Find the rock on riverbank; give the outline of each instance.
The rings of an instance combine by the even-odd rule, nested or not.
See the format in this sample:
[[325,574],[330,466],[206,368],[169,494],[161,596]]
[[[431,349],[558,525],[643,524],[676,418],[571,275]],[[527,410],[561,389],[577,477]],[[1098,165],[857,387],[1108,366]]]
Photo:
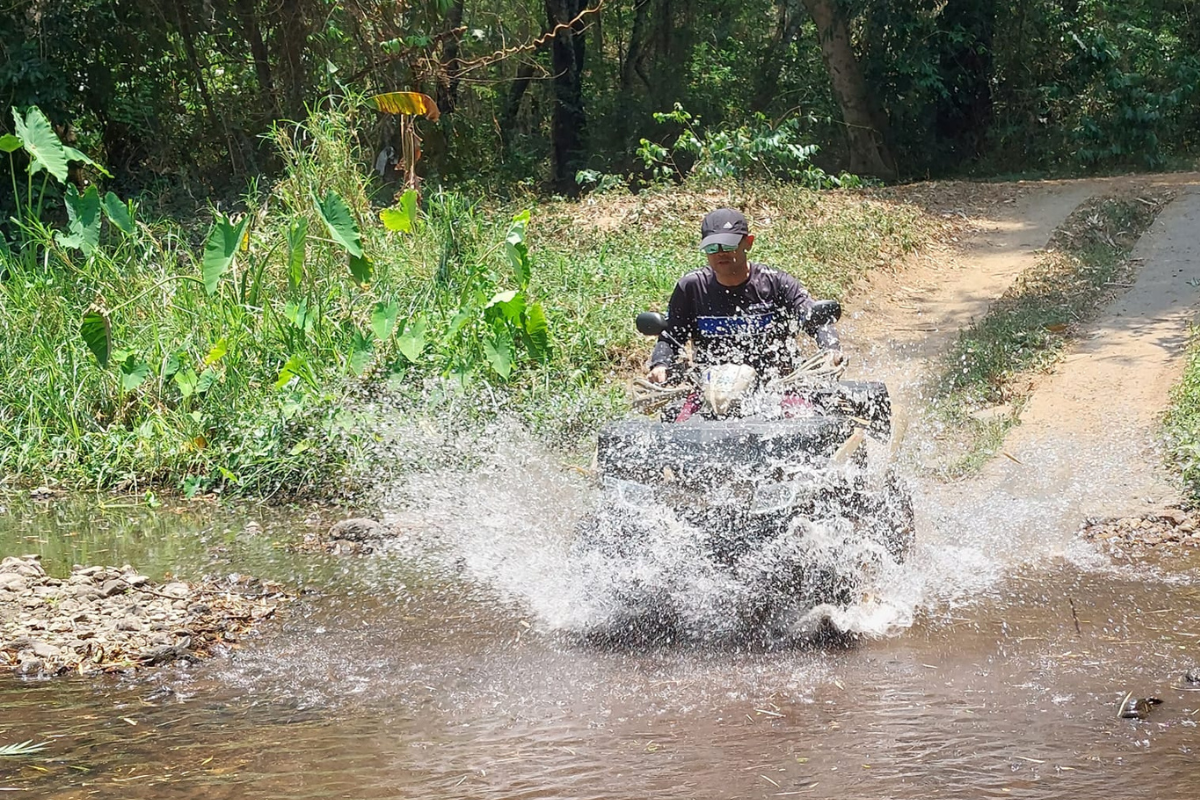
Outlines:
[[1134,517],[1110,518],[1086,521],[1080,532],[1085,539],[1106,545],[1111,549],[1134,550],[1165,545],[1200,547],[1200,512],[1169,508]]
[[280,602],[288,598],[277,585],[235,576],[219,581],[154,583],[130,567],[76,566],[65,581],[47,576],[37,556],[7,557],[0,564],[0,665],[24,675],[59,675],[71,671],[86,673],[123,671],[182,659],[195,661],[219,647],[234,644],[257,623],[273,616]]

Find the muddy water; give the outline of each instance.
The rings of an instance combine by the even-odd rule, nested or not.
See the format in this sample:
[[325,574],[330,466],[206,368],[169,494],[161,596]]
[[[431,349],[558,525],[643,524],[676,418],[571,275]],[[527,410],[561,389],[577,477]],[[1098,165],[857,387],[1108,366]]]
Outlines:
[[[177,514],[59,503],[41,511],[13,507],[0,520],[0,553],[39,552],[59,572],[73,561],[132,562],[148,572],[182,575],[244,571],[311,589],[279,624],[229,657],[132,679],[27,681],[0,677],[0,744],[31,739],[50,743],[40,756],[0,760],[0,787],[20,796],[44,798],[568,798],[945,797],[1193,798],[1200,795],[1200,692],[1183,691],[1178,679],[1200,656],[1200,565],[1186,561],[1134,567],[1061,542],[1022,560],[1001,557],[991,538],[969,531],[930,531],[911,563],[912,626],[844,647],[751,652],[698,646],[620,652],[582,645],[548,627],[536,612],[546,588],[516,591],[533,560],[507,571],[493,563],[487,580],[464,552],[455,571],[432,569],[406,548],[363,560],[291,555],[280,544],[303,533],[303,520],[276,513],[263,534],[241,532],[249,512]],[[1145,721],[1116,719],[1114,708],[1127,690],[1164,699]],[[492,506],[488,534],[525,523],[515,507]],[[520,533],[493,554],[502,563],[521,562]]]

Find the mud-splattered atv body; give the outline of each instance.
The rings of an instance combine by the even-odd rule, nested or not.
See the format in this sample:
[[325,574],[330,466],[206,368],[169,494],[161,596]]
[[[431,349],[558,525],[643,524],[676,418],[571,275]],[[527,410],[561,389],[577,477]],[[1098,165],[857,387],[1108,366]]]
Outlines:
[[[652,606],[654,615],[670,617],[677,628],[682,605],[716,603],[733,627],[783,626],[819,604],[847,605],[856,601],[875,567],[904,560],[914,535],[911,496],[890,468],[870,463],[866,439],[885,440],[891,433],[891,404],[884,383],[825,380],[774,392],[764,391],[738,407],[751,415],[714,418],[699,412],[678,423],[678,407],[697,404],[694,396],[682,396],[658,419],[632,419],[610,423],[601,430],[596,454],[603,495],[597,512],[580,525],[578,546],[585,550],[628,561],[630,569],[613,571],[616,591],[630,607],[622,610],[630,618]],[[714,610],[707,607],[690,625],[714,624]],[[696,594],[697,582],[714,587],[703,599]]]

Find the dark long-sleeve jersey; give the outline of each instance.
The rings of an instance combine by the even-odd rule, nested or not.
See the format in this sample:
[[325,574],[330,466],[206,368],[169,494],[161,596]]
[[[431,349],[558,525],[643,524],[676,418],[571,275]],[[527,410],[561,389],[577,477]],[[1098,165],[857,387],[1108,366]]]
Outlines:
[[733,363],[748,364],[761,372],[787,370],[796,352],[795,337],[801,329],[815,338],[819,347],[829,349],[838,348],[838,338],[834,325],[812,326],[804,324],[815,301],[793,276],[750,261],[750,277],[738,286],[723,286],[709,267],[686,274],[678,281],[668,305],[668,328],[658,339],[651,358],[651,367],[673,363],[687,341],[693,342],[695,361],[700,364]]

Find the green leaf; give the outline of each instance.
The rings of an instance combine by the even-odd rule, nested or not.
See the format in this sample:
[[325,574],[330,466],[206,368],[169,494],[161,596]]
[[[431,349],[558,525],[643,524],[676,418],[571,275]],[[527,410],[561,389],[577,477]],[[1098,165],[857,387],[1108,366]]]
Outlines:
[[507,332],[495,332],[493,337],[484,340],[483,345],[486,359],[489,365],[501,378],[506,379],[510,376],[513,364],[513,345],[511,337]]
[[283,367],[275,384],[275,389],[283,389],[296,377],[313,389],[317,389],[317,385],[310,366],[304,356],[295,353],[288,360]]
[[227,337],[221,337],[212,347],[204,359],[204,365],[210,366],[218,362],[228,353],[229,347],[229,343]]
[[111,223],[125,234],[132,234],[134,230],[133,216],[129,206],[120,200],[117,195],[110,191],[105,196],[103,200],[103,207],[106,215]]
[[392,208],[385,208],[380,211],[380,219],[386,229],[396,232],[412,233],[411,223],[402,211]]
[[445,339],[449,341],[454,337],[473,316],[469,310],[463,308],[458,311],[452,319],[447,331]]
[[60,182],[65,182],[68,174],[67,153],[48,120],[38,107],[33,106],[27,112],[23,120],[14,107],[12,111],[15,122],[16,135],[31,158],[29,170],[32,173],[44,168]]
[[329,189],[323,201],[313,196],[314,203],[332,238],[352,256],[363,259],[363,251],[359,229],[347,204],[335,191]]
[[289,287],[293,292],[299,287],[303,279],[303,270],[308,227],[308,218],[301,217],[296,219],[290,224],[287,235],[288,251],[288,267]]
[[94,355],[101,368],[106,368],[109,360],[112,348],[111,326],[107,311],[99,306],[93,306],[84,313],[81,323],[80,330],[81,337]]
[[12,134],[5,134],[0,137],[0,152],[10,154],[21,148],[22,142],[20,138]]
[[113,177],[103,166],[94,161],[84,153],[71,146],[63,145],[63,149],[68,162],[82,162],[94,167],[100,173],[109,178]]
[[8,757],[28,755],[36,753],[47,747],[49,743],[34,743],[33,740],[27,740],[23,742],[0,746],[0,756]]
[[364,257],[351,254],[349,257],[349,270],[354,281],[361,287],[368,285],[372,280],[374,271],[373,262],[369,259]]
[[77,192],[75,185],[68,185],[64,197],[67,208],[69,236],[58,232],[55,237],[61,246],[81,250],[86,255],[91,255],[99,245],[100,226],[101,222],[99,194],[95,186],[89,186],[82,196]]
[[172,379],[180,390],[183,399],[186,399],[196,392],[197,386],[199,379],[195,371],[190,367],[184,367],[175,373]]
[[376,304],[371,317],[371,328],[377,339],[385,341],[390,338],[394,330],[399,314],[400,308],[398,303],[393,300],[385,302],[382,301]]
[[402,355],[410,362],[416,363],[424,350],[426,342],[427,323],[424,317],[417,317],[409,320],[397,340],[397,346]]
[[209,369],[202,372],[197,379],[194,392],[198,395],[206,392],[219,380],[219,373],[215,370]]
[[530,210],[525,210],[514,216],[505,240],[505,252],[513,269],[520,287],[525,288],[530,280],[531,270],[525,238],[526,229],[530,219]]
[[370,364],[373,354],[373,343],[371,339],[356,331],[348,362],[349,370],[356,376],[361,376]]
[[506,320],[517,322],[521,317],[526,305],[524,294],[515,289],[495,294],[486,305],[485,309],[496,308]]
[[545,360],[549,356],[551,348],[548,323],[543,309],[539,303],[533,303],[527,310],[525,316],[525,331],[532,354],[541,360]]
[[165,380],[170,378],[178,372],[182,365],[182,358],[186,356],[182,350],[171,354],[164,360],[164,364],[161,373],[162,378]]
[[226,215],[219,215],[206,241],[202,267],[202,275],[206,291],[211,297],[217,290],[221,277],[232,265],[246,235],[250,220],[248,214],[236,226]]
[[144,362],[135,360],[135,356],[131,355],[120,364],[120,384],[122,391],[127,392],[134,390],[147,380],[151,374],[150,366]]

